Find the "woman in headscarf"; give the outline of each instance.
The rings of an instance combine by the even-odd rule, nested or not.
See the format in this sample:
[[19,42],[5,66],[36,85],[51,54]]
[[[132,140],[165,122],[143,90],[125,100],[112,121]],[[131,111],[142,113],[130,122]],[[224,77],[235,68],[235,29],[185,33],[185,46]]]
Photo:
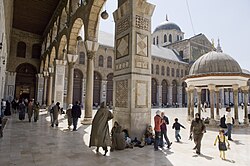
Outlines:
[[72,110],[73,104],[69,104],[67,110],[66,109],[66,113],[68,120],[68,127],[70,130],[70,126],[72,125]]

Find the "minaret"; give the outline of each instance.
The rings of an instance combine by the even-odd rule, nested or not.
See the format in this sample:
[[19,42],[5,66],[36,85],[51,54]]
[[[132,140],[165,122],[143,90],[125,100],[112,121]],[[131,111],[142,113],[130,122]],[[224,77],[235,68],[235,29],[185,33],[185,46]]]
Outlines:
[[216,50],[218,52],[223,52],[221,47],[220,44],[220,40],[218,38],[218,44]]

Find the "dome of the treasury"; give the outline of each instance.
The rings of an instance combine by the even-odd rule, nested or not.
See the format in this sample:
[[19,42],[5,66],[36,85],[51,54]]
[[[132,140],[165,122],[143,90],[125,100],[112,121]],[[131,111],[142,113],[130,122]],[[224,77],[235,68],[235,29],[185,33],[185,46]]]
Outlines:
[[203,55],[195,61],[193,65],[191,66],[189,74],[190,76],[193,75],[213,74],[226,74],[235,73],[233,74],[240,73],[238,74],[242,73],[242,70],[239,64],[230,56],[226,54],[225,53],[213,51]]
[[162,30],[176,30],[181,31],[180,27],[176,24],[172,22],[166,21],[164,21],[164,22],[160,24],[160,25],[155,28],[154,32]]

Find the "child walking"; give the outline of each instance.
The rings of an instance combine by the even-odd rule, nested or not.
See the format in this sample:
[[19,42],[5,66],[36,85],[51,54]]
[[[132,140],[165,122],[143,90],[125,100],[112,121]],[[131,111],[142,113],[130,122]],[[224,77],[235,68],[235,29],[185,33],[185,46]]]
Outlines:
[[[215,140],[214,145],[215,147],[218,140],[218,146],[220,153],[220,158],[223,160],[225,160],[225,151],[228,149],[230,149],[230,145],[228,140],[227,139],[224,134],[224,130],[220,129],[222,130],[219,130],[219,136],[218,134]],[[227,141],[228,146],[227,148],[226,143]]]
[[175,118],[175,122],[172,127],[172,129],[175,129],[175,137],[177,142],[180,142],[181,137],[180,134],[180,127],[184,128],[185,130],[185,127],[178,122],[178,118]]

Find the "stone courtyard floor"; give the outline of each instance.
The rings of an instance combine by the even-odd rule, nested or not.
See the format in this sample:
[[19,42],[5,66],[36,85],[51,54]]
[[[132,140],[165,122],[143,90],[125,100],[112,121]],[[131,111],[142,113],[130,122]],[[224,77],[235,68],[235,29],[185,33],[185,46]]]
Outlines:
[[[95,149],[88,147],[91,125],[82,126],[79,122],[78,131],[74,132],[67,129],[67,120],[64,115],[60,116],[60,123],[58,127],[50,128],[50,118],[46,112],[41,112],[39,121],[37,123],[33,122],[29,123],[26,116],[25,121],[19,121],[17,115],[8,116],[8,121],[4,130],[4,137],[0,139],[0,166],[11,166],[15,165],[20,166],[95,166],[99,165],[106,166],[135,166],[139,165],[146,166],[194,166],[199,165],[208,166],[225,166],[229,165],[240,166],[245,166],[250,164],[250,127],[244,128],[234,128],[232,137],[234,141],[230,142],[232,148],[226,152],[226,156],[227,160],[220,160],[219,153],[217,146],[213,146],[214,141],[218,132],[218,128],[207,128],[207,133],[203,136],[201,155],[196,155],[192,149],[194,145],[193,141],[188,140],[190,123],[187,120],[187,112],[186,108],[169,108],[167,109],[160,109],[169,117],[170,123],[168,127],[168,134],[169,138],[173,143],[171,149],[164,148],[158,151],[154,151],[153,146],[146,146],[142,148],[135,147],[132,149],[127,149],[120,151],[108,152],[106,157],[102,156],[103,150],[98,154],[95,153]],[[173,129],[171,129],[175,117],[179,117],[179,122],[183,124],[187,129],[181,129],[182,143],[175,142]],[[152,109],[152,117],[154,116],[157,109]],[[205,117],[209,116],[207,112],[202,115]],[[242,110],[239,109],[241,119],[242,117]],[[221,114],[223,114],[225,109],[222,109]]]

